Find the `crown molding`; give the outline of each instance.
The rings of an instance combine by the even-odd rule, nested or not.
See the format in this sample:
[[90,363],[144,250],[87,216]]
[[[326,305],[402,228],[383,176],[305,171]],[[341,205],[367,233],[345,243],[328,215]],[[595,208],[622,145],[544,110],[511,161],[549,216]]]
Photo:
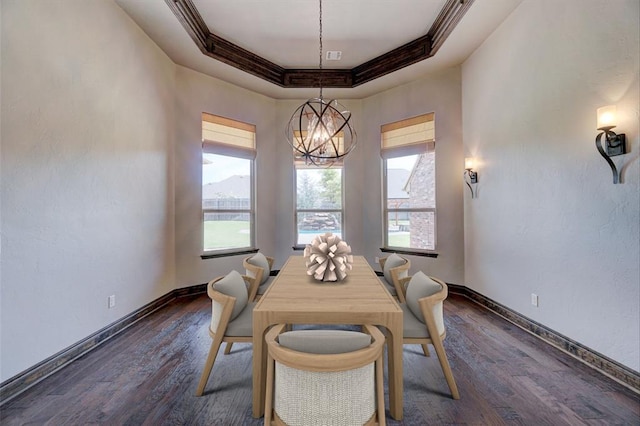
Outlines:
[[313,88],[322,86],[328,88],[353,88],[431,57],[435,55],[475,0],[447,0],[427,34],[351,69],[286,69],[211,32],[197,9],[191,0],[164,0],[171,10],[201,51],[205,55],[281,87],[288,88]]

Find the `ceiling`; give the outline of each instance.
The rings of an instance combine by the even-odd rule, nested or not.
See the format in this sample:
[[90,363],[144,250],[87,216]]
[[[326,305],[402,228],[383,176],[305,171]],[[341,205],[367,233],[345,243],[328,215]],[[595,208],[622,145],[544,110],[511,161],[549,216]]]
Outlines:
[[[280,68],[287,69],[311,69],[317,71],[319,64],[319,0],[190,0],[209,32]],[[448,0],[322,0],[322,17],[323,69],[350,70],[426,35]],[[206,55],[188,32],[169,6],[174,0],[115,0],[119,5],[175,63],[276,99],[297,99],[318,96],[318,89],[283,87]],[[522,0],[474,0],[434,55],[353,87],[323,89],[325,97],[345,99],[360,99],[461,63],[488,37]],[[325,56],[327,51],[342,51],[340,61],[328,61]]]

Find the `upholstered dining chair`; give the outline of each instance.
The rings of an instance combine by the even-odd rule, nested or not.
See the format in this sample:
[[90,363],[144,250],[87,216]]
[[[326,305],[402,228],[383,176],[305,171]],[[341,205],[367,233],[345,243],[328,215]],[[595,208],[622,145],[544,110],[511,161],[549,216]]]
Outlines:
[[212,315],[208,333],[213,338],[196,392],[196,396],[201,396],[208,380],[221,344],[227,341],[227,350],[230,350],[230,345],[234,342],[252,342],[252,314],[255,303],[249,301],[248,295],[258,284],[253,278],[243,275],[236,271],[232,271],[225,276],[216,278],[209,282],[207,286],[207,292],[212,301]]
[[275,277],[270,276],[274,261],[274,257],[269,257],[259,252],[243,259],[243,266],[246,271],[246,275],[255,278],[258,283],[258,286],[255,293],[249,295],[249,300],[253,301],[257,301],[264,293]]
[[399,303],[403,311],[403,344],[420,344],[426,357],[430,355],[427,344],[432,344],[435,349],[439,362],[452,395],[453,399],[460,399],[459,392],[442,342],[446,336],[446,332],[443,315],[443,303],[448,294],[448,287],[444,282],[436,278],[430,277],[420,271],[412,276],[400,279],[400,289],[407,303]]
[[[248,296],[250,301],[257,302],[264,293],[275,277],[270,275],[274,260],[275,259],[259,252],[251,256],[247,257],[243,259],[243,266],[246,272],[246,275],[253,278],[258,284],[250,291]],[[227,342],[224,353],[226,355],[230,353],[232,348],[233,342]]]
[[382,361],[385,338],[378,328],[370,325],[363,325],[363,332],[339,330],[299,330],[284,332],[286,325],[282,324],[273,327],[266,335],[268,354],[267,380],[264,425],[385,425],[385,417]]
[[379,258],[379,263],[383,271],[384,279],[381,280],[390,293],[397,298],[401,303],[405,303],[405,297],[400,285],[400,279],[408,276],[409,270],[411,265],[410,260],[393,253],[385,258]]

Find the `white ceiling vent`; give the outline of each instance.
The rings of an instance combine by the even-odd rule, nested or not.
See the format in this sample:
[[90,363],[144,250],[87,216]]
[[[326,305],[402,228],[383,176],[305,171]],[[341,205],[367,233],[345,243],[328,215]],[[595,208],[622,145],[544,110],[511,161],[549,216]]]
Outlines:
[[337,61],[341,59],[342,53],[341,51],[327,51],[326,54],[326,60],[333,61]]

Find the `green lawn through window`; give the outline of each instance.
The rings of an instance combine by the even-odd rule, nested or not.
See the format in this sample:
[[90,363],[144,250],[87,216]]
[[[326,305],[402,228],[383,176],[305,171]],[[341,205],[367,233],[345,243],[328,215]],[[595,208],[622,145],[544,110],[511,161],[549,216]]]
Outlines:
[[[234,248],[243,248],[250,247],[250,223],[247,221],[204,221],[204,251],[212,250]],[[394,233],[389,233],[388,244],[392,247],[410,247],[410,234],[407,232]]]
[[403,232],[401,233],[390,233],[388,237],[388,245],[391,247],[403,247],[410,248],[410,234],[407,232]]
[[246,221],[204,221],[204,251],[212,250],[234,248],[243,248],[250,247],[251,243],[250,234],[250,222]]

